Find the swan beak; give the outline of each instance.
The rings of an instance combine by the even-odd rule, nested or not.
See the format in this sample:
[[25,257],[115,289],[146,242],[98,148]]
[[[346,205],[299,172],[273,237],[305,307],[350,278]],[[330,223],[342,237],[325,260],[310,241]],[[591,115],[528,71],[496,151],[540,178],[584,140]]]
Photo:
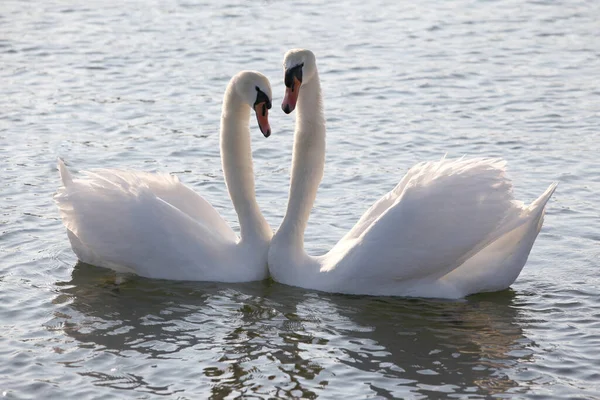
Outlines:
[[287,114],[291,113],[295,109],[301,84],[301,81],[296,77],[294,77],[291,87],[286,87],[286,91],[282,105],[282,110]]
[[268,115],[268,108],[266,102],[261,102],[254,105],[254,109],[256,113],[258,124],[261,131],[265,137],[269,137],[271,133],[271,129],[269,124]]

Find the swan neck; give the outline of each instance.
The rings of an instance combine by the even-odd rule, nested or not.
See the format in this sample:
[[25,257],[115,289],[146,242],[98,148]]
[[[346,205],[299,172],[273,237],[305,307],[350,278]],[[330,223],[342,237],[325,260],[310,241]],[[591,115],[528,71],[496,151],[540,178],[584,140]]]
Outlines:
[[278,233],[282,237],[281,242],[289,244],[293,248],[303,250],[304,242],[304,233],[316,196],[318,187],[322,179],[325,161],[325,121],[323,113],[321,89],[318,75],[316,71],[311,80],[301,87],[296,110],[296,124],[294,138],[290,189],[286,214]]
[[249,121],[250,115],[250,107],[242,101],[231,83],[225,92],[221,120],[220,145],[222,164],[225,180],[229,194],[239,219],[242,241],[250,241],[256,239],[269,241],[271,235],[271,230],[263,216],[256,201],[252,155],[251,150]]

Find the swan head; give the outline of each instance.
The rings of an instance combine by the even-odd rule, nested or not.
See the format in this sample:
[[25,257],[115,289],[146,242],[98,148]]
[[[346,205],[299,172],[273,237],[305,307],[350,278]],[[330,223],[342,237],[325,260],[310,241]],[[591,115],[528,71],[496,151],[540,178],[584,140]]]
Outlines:
[[271,133],[268,117],[268,111],[272,106],[272,93],[269,80],[262,74],[256,71],[242,71],[232,79],[237,95],[254,110],[256,114],[259,127],[265,137],[269,137]]
[[316,74],[316,59],[314,54],[310,50],[302,49],[292,49],[285,54],[283,63],[284,73],[284,82],[286,87],[286,91],[282,106],[283,111],[287,114],[291,113],[295,108],[299,93],[302,84],[308,83]]

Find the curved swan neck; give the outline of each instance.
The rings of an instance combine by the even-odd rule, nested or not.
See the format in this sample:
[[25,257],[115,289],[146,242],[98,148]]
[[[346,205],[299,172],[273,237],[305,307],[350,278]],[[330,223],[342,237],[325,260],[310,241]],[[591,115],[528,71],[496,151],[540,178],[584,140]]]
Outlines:
[[231,199],[239,219],[242,241],[257,238],[261,240],[270,240],[271,231],[258,206],[255,195],[255,187],[249,128],[250,107],[242,101],[231,83],[225,93],[221,118],[220,146],[222,163],[226,185]]
[[282,240],[296,249],[303,249],[304,234],[311,210],[315,200],[318,188],[323,176],[325,160],[325,137],[326,133],[322,102],[320,82],[317,71],[310,81],[301,86],[296,109],[296,122],[293,151],[291,180],[287,211],[278,233]]

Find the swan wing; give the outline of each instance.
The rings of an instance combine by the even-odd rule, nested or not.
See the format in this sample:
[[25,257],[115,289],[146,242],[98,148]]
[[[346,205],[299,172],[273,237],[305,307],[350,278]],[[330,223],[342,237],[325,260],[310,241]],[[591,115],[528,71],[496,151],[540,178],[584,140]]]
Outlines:
[[408,172],[395,188],[383,196],[378,200],[365,212],[354,226],[339,242],[344,242],[344,241],[358,238],[364,231],[370,227],[377,218],[391,206],[393,205],[396,200],[403,191],[406,184],[410,181],[413,176],[413,172],[416,172],[415,167]]
[[546,205],[558,185],[554,182],[541,196],[528,207],[524,208],[520,214],[515,218],[506,222],[494,238],[477,251],[461,265],[440,279],[443,284],[451,288],[461,297],[474,293],[505,290],[516,280],[525,264],[535,241],[543,224]]
[[474,158],[421,163],[411,168],[396,188],[375,204],[359,222],[363,224],[355,232],[362,232],[356,237],[341,241],[332,250],[328,261],[322,269],[334,269],[358,281],[365,279],[373,281],[403,281],[419,279],[435,280],[461,265],[472,251],[488,239],[506,219],[520,211],[520,207],[513,199],[511,182],[505,177],[505,163],[502,159]]
[[73,179],[60,160],[59,167],[63,183],[54,198],[61,213],[63,223],[67,227],[74,252],[84,262],[153,278],[212,280],[213,275],[222,272],[210,270],[219,263],[226,247],[235,245],[236,235],[210,204],[174,178],[167,175],[105,169],[87,172],[85,178]]
[[97,182],[104,181],[106,185],[117,185],[126,191],[133,187],[146,187],[157,197],[163,200],[195,220],[209,227],[217,234],[229,240],[237,240],[237,236],[231,228],[214,207],[201,196],[181,182],[177,176],[161,173],[150,173],[138,171],[110,169],[96,169],[91,171],[83,171],[84,175]]

